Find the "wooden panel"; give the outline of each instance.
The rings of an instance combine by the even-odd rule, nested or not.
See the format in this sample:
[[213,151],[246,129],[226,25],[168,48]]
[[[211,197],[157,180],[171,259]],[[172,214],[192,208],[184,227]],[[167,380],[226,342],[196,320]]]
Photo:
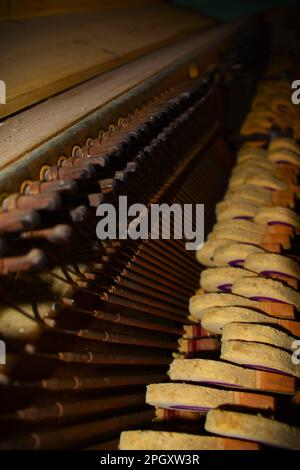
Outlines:
[[6,104],[0,106],[0,118],[52,95],[78,83],[139,56],[172,41],[179,36],[208,25],[212,23],[196,14],[165,5],[142,5],[138,7],[130,7],[54,17],[54,16],[27,19],[20,22],[2,22],[0,30],[1,53],[0,58],[0,79],[5,81],[7,91]]
[[152,53],[120,68],[106,73],[57,96],[6,120],[0,128],[1,151],[0,168],[4,168],[22,158],[26,162],[26,155],[31,151],[96,110],[102,107],[113,99],[135,87],[164,69],[191,54],[200,57],[206,56],[206,60],[211,60],[212,51],[216,52],[217,45],[223,42],[237,25],[226,25],[213,29],[205,34],[197,34],[192,37],[181,42]]

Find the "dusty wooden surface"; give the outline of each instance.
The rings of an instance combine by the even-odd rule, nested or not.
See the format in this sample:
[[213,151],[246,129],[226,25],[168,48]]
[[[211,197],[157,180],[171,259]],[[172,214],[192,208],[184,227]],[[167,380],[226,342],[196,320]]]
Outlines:
[[36,105],[5,120],[0,127],[1,154],[0,159],[0,169],[3,169],[26,155],[31,151],[96,110],[102,107],[113,99],[131,89],[187,55],[191,53],[204,54],[213,49],[220,44],[232,29],[233,25],[226,25],[219,28],[214,28],[204,34],[198,33],[184,40],[151,53],[132,62],[119,67],[52,98]]
[[139,6],[121,7],[92,12],[55,16],[39,17],[14,21],[1,22],[0,33],[0,79],[5,81],[7,91],[6,104],[0,104],[0,119],[8,115],[92,77],[173,41],[178,37],[200,28],[208,26],[211,22],[194,13],[164,4],[144,5],[143,1]]
[[126,5],[135,5],[161,3],[162,0],[83,0],[0,0],[0,20],[13,20],[21,18],[26,18],[36,16],[44,16],[56,14],[62,14],[76,12],[90,11],[111,8],[117,8]]

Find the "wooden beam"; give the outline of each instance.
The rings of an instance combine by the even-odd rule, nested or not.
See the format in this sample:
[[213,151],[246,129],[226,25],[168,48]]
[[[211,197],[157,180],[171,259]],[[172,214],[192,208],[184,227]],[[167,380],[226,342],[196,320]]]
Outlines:
[[0,106],[0,119],[103,72],[167,44],[182,36],[212,24],[212,22],[196,14],[166,5],[141,5],[136,7],[105,10],[100,12],[86,13],[79,15],[52,16],[29,19],[18,22],[1,22],[0,35],[1,52],[0,57],[0,79],[6,82],[6,104]]
[[[216,60],[218,49],[228,36],[237,28],[239,24],[228,24],[203,33],[198,33],[187,39],[168,46],[88,81],[51,99],[26,110],[6,120],[0,127],[1,152],[0,159],[0,192],[9,192],[13,186],[20,185],[23,179],[28,178],[29,173],[33,178],[38,174],[38,170],[43,164],[56,161],[62,151],[71,151],[72,146],[77,144],[81,145],[86,137],[96,135],[101,129],[105,129],[120,116],[140,105],[147,99],[171,85],[188,77],[189,63],[195,63],[199,64],[200,71]],[[67,150],[58,149],[60,145],[60,136],[66,129],[70,130],[71,147]],[[129,105],[126,100],[122,103],[122,98],[127,96],[130,101]],[[121,104],[111,105],[119,100]],[[84,118],[89,122],[83,123]],[[53,148],[56,149],[53,156]]]

